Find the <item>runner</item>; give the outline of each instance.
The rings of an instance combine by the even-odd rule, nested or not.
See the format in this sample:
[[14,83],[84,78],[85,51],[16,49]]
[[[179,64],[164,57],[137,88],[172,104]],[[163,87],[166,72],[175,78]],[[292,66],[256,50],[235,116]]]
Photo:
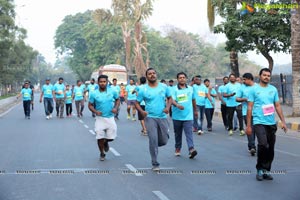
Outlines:
[[189,158],[192,159],[197,155],[197,151],[194,149],[193,136],[193,114],[198,115],[196,102],[192,87],[187,85],[187,75],[183,72],[177,73],[177,78],[178,84],[174,87],[172,95],[173,102],[172,105],[173,114],[172,116],[175,135],[175,156],[180,156],[181,149],[182,145],[182,135],[183,129],[185,134],[188,148],[189,152]]
[[53,92],[54,100],[56,103],[56,116],[60,118],[63,118],[64,109],[65,99],[65,85],[63,83],[64,80],[61,76],[58,80],[58,83],[55,84],[53,88]]
[[[147,130],[145,124],[145,120],[143,119],[145,119],[141,112],[138,111],[138,120],[140,121],[142,129],[141,131],[142,135],[147,136]],[[140,80],[140,85],[136,87],[137,94],[138,96],[139,90],[140,90],[145,86],[146,82],[146,77],[141,77]],[[143,100],[140,104],[141,107],[144,112],[145,110],[145,103]]]
[[223,96],[224,90],[225,87],[228,82],[228,78],[226,75],[224,78],[223,76],[223,81],[224,85],[219,86],[218,90],[218,94],[221,104],[221,110],[223,123],[226,131],[228,131],[228,115],[226,111],[226,104],[227,98]]
[[210,86],[210,80],[205,78],[204,83],[208,90],[208,94],[209,94],[207,98],[206,97],[205,106],[205,114],[207,121],[207,129],[210,133],[212,130],[212,121],[214,113],[215,105],[215,98],[217,97],[217,93],[215,89]]
[[131,115],[130,111],[132,108],[132,120],[134,121],[136,120],[135,115],[136,115],[136,111],[135,104],[137,96],[136,97],[135,91],[135,87],[136,89],[135,83],[133,79],[130,79],[130,84],[126,86],[125,92],[126,90],[125,97],[127,100],[127,119],[129,120],[131,119]]
[[[117,92],[118,96],[120,94],[121,90],[120,86],[118,85],[117,84],[117,79],[115,78],[111,81],[113,81],[112,85],[110,87]],[[118,115],[119,117],[119,113],[120,109],[119,106],[117,112],[115,115],[116,116],[114,116],[116,120],[119,120]]]
[[47,120],[51,118],[52,118],[53,106],[54,105],[53,100],[53,86],[50,82],[50,78],[46,78],[46,84],[43,85],[42,90],[40,97],[40,104],[43,100],[44,104],[44,106],[46,117]]
[[[148,83],[139,91],[136,104],[135,105],[139,112],[141,112],[142,116],[145,117],[145,123],[149,139],[149,149],[152,161],[153,171],[160,171],[159,165],[161,164],[157,161],[158,151],[158,147],[166,145],[168,141],[169,135],[169,125],[167,119],[167,115],[169,111],[172,101],[171,95],[166,85],[162,83],[157,83],[157,75],[155,69],[149,67],[146,71],[146,76]],[[144,100],[145,102],[145,111],[142,110],[140,103]]]
[[124,87],[123,83],[121,83],[120,88],[120,102],[122,105],[124,101],[125,103],[125,95],[126,91],[125,90],[125,85]]
[[22,96],[23,102],[23,106],[25,117],[25,119],[30,119],[30,107],[31,103],[32,89],[29,88],[29,82],[25,82],[24,85],[24,89],[23,87],[20,93],[17,97],[18,99],[21,95]]
[[[201,84],[201,77],[202,76],[198,75],[194,77],[193,91],[195,95],[197,107],[197,112],[199,112],[200,116],[198,117],[197,115],[197,119],[194,115],[194,121],[193,125],[194,129],[194,132],[196,132],[200,135],[204,133],[202,128],[203,124],[204,115],[205,109],[205,103],[206,99],[208,96],[208,90],[204,84]],[[199,117],[200,124],[198,123],[198,119]]]
[[228,119],[229,133],[228,131],[229,136],[232,136],[233,134],[233,124],[234,112],[237,112],[237,116],[239,121],[240,132],[240,136],[244,136],[245,134],[245,132],[243,126],[242,107],[243,106],[239,105],[241,103],[236,102],[236,94],[239,89],[241,85],[240,83],[236,82],[236,77],[234,74],[230,74],[229,77],[230,82],[225,86],[223,96],[227,98],[227,107]]
[[72,92],[70,88],[70,85],[66,85],[65,95],[66,99],[65,98],[66,109],[66,113],[67,117],[72,117]]
[[[93,77],[90,81],[90,83],[87,88],[88,93],[89,97],[90,97],[90,96],[94,91],[98,89],[99,85],[98,87],[98,84],[95,84],[95,80]],[[92,113],[92,117],[95,117],[95,115],[96,114]]]
[[95,129],[96,133],[96,137],[100,154],[100,161],[104,161],[106,156],[105,152],[109,152],[109,146],[108,142],[112,141],[116,138],[117,134],[117,127],[116,123],[114,119],[114,114],[116,114],[120,104],[119,95],[116,91],[112,89],[107,87],[108,81],[108,77],[105,75],[100,75],[98,78],[99,89],[92,93],[89,99],[89,104],[88,106],[91,111],[96,114]]
[[[236,101],[238,102],[242,102],[242,112],[245,123],[247,126],[247,117],[246,119],[247,111],[247,103],[249,94],[251,90],[255,87],[254,78],[252,74],[250,73],[245,73],[243,76],[243,81],[244,83],[240,88],[237,93],[236,97]],[[249,153],[253,156],[255,156],[256,152],[255,138],[255,134],[253,131],[253,125],[252,127],[252,133],[251,135],[247,135],[248,141],[248,149]],[[252,118],[251,120],[251,124],[253,124]]]
[[[277,89],[273,85],[269,84],[271,77],[271,70],[267,68],[262,68],[259,73],[259,84],[255,86],[255,90],[251,90],[249,94],[248,100],[247,123],[247,127],[246,132],[248,136],[255,132],[258,142],[257,164],[256,165],[257,173],[256,178],[258,181],[267,180],[274,180],[270,173],[272,162],[274,158],[274,152],[276,137],[275,132],[276,134],[277,129],[275,117],[275,111],[276,111],[282,123],[282,128],[286,133],[287,128],[280,104]],[[252,129],[252,124],[251,120],[253,116],[253,132]]]
[[81,118],[82,116],[83,118],[83,113],[82,113],[84,109],[85,93],[84,86],[82,86],[82,82],[79,80],[77,80],[77,84],[74,88],[72,99],[75,100],[75,104],[77,113],[77,117]]

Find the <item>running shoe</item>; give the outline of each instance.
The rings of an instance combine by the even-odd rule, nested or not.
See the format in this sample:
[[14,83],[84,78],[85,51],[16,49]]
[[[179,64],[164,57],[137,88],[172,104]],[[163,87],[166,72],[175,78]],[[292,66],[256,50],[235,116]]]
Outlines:
[[192,159],[197,155],[197,151],[193,149],[194,150],[191,150],[189,154],[189,158]]
[[249,150],[249,151],[251,155],[251,156],[255,156],[256,152],[256,149],[253,148]]
[[269,171],[264,171],[263,175],[263,179],[268,180],[273,180],[273,178],[270,173]]
[[257,170],[257,173],[256,178],[258,181],[262,181],[264,179],[263,176],[263,171],[261,170]]
[[208,131],[211,132],[212,132],[212,128],[208,128]]
[[50,118],[49,114],[48,116],[47,114],[46,119],[49,120]]
[[104,161],[105,159],[105,155],[106,157],[105,153],[101,153],[100,156],[100,161]]
[[127,118],[129,121],[131,119],[130,115],[128,115]]
[[175,149],[175,156],[180,156],[181,154],[180,153],[180,149],[176,148],[178,149]]
[[136,121],[136,118],[134,117],[133,116],[132,121]]
[[52,118],[52,114],[50,114],[49,116],[50,120]]
[[198,130],[198,135],[200,135],[204,133],[202,130]]
[[245,135],[245,131],[243,130],[240,131],[240,136],[244,136]]
[[229,136],[232,136],[233,135],[233,131],[231,130],[229,130]]

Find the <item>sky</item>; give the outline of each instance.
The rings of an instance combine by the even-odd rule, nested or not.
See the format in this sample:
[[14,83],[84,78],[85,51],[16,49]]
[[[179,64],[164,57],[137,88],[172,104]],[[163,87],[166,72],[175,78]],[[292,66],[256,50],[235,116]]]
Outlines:
[[[15,0],[16,10],[17,14],[16,19],[17,25],[26,29],[28,37],[26,42],[45,57],[47,62],[55,63],[56,55],[54,47],[54,38],[57,27],[61,24],[65,16],[74,14],[88,10],[94,10],[98,8],[104,8],[109,9],[111,6],[111,0],[28,0]],[[226,39],[224,35],[216,35],[209,32],[206,11],[206,0],[154,0],[154,10],[153,14],[145,23],[156,30],[162,30],[167,25],[171,25],[193,33],[198,34],[207,41],[216,44],[220,42],[225,42]],[[291,62],[291,56],[284,54],[273,54],[274,62],[276,64],[285,64]],[[261,66],[267,66],[267,62],[264,57],[253,52],[247,54],[249,59],[254,61]],[[221,20],[217,19],[217,23]]]

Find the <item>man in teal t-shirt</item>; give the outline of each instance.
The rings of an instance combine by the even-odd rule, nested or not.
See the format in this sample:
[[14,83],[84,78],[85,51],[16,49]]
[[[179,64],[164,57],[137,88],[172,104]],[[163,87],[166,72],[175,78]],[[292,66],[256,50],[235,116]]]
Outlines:
[[182,145],[182,132],[184,131],[186,138],[188,148],[189,152],[189,158],[192,159],[197,155],[197,151],[194,149],[193,136],[193,117],[198,114],[197,111],[197,107],[195,98],[192,87],[187,85],[187,75],[183,72],[177,73],[177,78],[178,84],[173,88],[172,97],[173,101],[172,105],[173,115],[172,113],[173,124],[175,135],[175,156],[180,156],[180,153]]
[[225,130],[228,130],[228,119],[226,102],[227,98],[223,96],[225,87],[228,82],[229,81],[227,76],[225,76],[224,75],[223,80],[224,85],[219,86],[218,90],[218,94],[221,104],[221,109],[223,124],[225,128]]
[[89,99],[89,106],[90,111],[96,114],[95,129],[98,146],[100,153],[100,160],[103,161],[105,160],[105,152],[109,152],[109,147],[108,143],[114,140],[117,136],[117,126],[113,116],[117,113],[118,108],[120,104],[119,95],[116,91],[108,87],[107,88],[108,81],[108,77],[105,75],[100,75],[98,78],[99,89],[92,93]]
[[135,118],[136,112],[135,103],[137,98],[135,88],[136,90],[135,81],[132,79],[130,79],[130,84],[126,86],[125,91],[125,98],[127,101],[127,119],[131,120],[131,115],[130,111],[132,108],[132,120],[134,121],[137,119]]
[[21,91],[19,95],[18,94],[17,98],[21,96],[22,96],[23,103],[23,107],[25,116],[25,118],[30,119],[30,110],[31,100],[32,90],[33,89],[29,88],[29,82],[25,82],[24,87]]
[[[272,163],[274,158],[275,148],[276,135],[277,127],[275,117],[275,111],[276,111],[282,123],[282,128],[286,133],[287,128],[280,104],[277,89],[273,86],[269,84],[271,76],[271,72],[269,68],[264,68],[260,70],[259,75],[260,82],[254,89],[250,91],[248,99],[247,122],[247,127],[246,131],[247,135],[251,135],[253,131],[255,132],[258,140],[258,148],[256,170],[257,168],[257,173],[256,177],[258,181],[267,180],[274,180],[270,173]],[[253,130],[252,132],[252,124],[251,119],[253,116]]]
[[[99,87],[98,84],[95,83],[95,79],[93,78],[92,78],[89,85],[88,84],[87,91],[89,96],[87,97],[91,97],[90,96],[94,91],[98,90]],[[92,117],[95,117],[95,115],[96,114],[92,113]]]
[[[118,95],[120,95],[120,93],[121,89],[119,85],[117,85],[117,79],[115,78],[113,78],[112,82],[113,82],[111,86],[109,87],[114,90],[115,90]],[[119,120],[119,117],[118,119],[120,109],[119,108],[117,113],[116,113],[114,117],[115,117],[115,119]]]
[[77,84],[74,88],[73,93],[73,97],[71,97],[75,100],[75,104],[77,113],[77,117],[79,117],[79,118],[83,116],[84,105],[85,97],[85,87],[82,83],[81,80],[77,80]]
[[52,118],[52,114],[54,105],[53,100],[53,86],[50,82],[50,78],[46,78],[46,83],[43,85],[42,90],[40,97],[40,104],[43,100],[44,104],[44,106],[46,117],[47,120],[51,118]]
[[63,118],[64,107],[65,101],[65,85],[63,83],[64,80],[61,76],[58,80],[58,83],[55,84],[53,88],[53,92],[54,100],[56,103],[56,109],[57,117]]
[[[153,167],[153,171],[159,171],[159,162],[157,161],[158,151],[158,147],[166,145],[168,141],[169,135],[169,125],[167,120],[167,116],[172,102],[172,98],[169,90],[165,84],[158,83],[157,78],[157,74],[154,68],[148,68],[146,71],[146,76],[148,83],[139,90],[136,104],[135,105],[138,110],[145,118],[145,123],[149,139],[149,148]],[[145,111],[143,111],[140,105],[141,101],[145,101]]]
[[210,81],[209,79],[205,79],[204,81],[204,85],[207,87],[208,91],[209,97],[206,98],[205,105],[205,114],[207,121],[207,129],[210,133],[212,130],[212,121],[214,113],[215,107],[215,98],[217,97],[217,93],[215,89],[210,86]]

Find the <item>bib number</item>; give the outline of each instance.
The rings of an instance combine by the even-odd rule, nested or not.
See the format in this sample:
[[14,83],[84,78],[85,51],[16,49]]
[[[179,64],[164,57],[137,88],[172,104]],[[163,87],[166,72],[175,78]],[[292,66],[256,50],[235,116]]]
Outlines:
[[274,114],[275,111],[274,104],[270,104],[262,106],[264,116],[266,116]]

